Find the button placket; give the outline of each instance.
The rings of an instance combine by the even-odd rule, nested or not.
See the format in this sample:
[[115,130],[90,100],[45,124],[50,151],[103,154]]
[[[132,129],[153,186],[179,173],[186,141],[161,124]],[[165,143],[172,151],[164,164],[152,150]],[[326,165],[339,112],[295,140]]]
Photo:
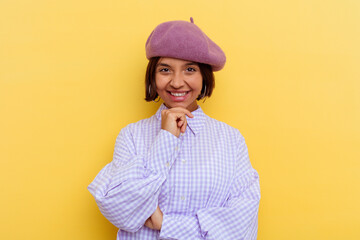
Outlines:
[[[188,156],[188,149],[187,145],[188,143],[187,141],[189,136],[187,132],[189,131],[189,128],[187,126],[186,131],[186,132],[181,134],[181,138],[182,148],[181,154],[178,154],[177,160],[178,164],[184,165],[183,166],[179,168],[183,170],[181,171],[185,171],[186,167],[185,165],[187,161],[186,159]],[[180,201],[182,207],[181,208],[185,209],[187,205],[187,193],[182,191],[178,193],[178,201]]]
[[[181,139],[182,143],[185,141],[186,136],[183,136],[186,134],[184,133],[179,134],[181,135]],[[180,159],[179,159],[182,164],[185,164],[186,162],[186,160],[185,159],[180,157]],[[188,128],[186,128],[186,131],[188,131]]]

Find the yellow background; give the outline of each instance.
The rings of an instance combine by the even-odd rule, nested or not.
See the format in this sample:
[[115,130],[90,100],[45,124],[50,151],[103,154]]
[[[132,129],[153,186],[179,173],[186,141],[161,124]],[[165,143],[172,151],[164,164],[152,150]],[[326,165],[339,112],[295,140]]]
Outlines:
[[160,104],[145,103],[143,82],[146,64],[144,45],[149,34],[158,23],[171,20],[188,20],[192,16],[196,24],[223,48],[227,56],[226,68],[216,74],[216,86],[213,96],[201,105],[206,113],[239,129],[246,138],[253,167],[260,173],[262,199],[260,207],[258,240],[305,239],[360,239],[360,190],[360,48],[360,0],[272,0],[241,1],[233,0],[212,1],[206,0],[161,1],[137,0],[130,1],[112,0],[64,0],[60,1],[38,0],[0,0],[0,181],[1,185],[0,239],[116,239],[116,229],[101,214],[86,187],[106,163],[111,161],[116,136],[123,127],[130,123],[152,115]]

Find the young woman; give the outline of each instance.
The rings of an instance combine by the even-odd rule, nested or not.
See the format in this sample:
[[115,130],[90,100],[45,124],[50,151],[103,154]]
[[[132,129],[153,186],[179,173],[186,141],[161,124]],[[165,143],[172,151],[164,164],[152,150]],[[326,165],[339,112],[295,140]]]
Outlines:
[[160,97],[164,102],[152,117],[130,124],[121,130],[116,140],[113,161],[103,168],[88,188],[95,199],[103,215],[119,229],[117,239],[139,239],[143,240],[168,239],[216,239],[220,240],[257,239],[257,220],[260,195],[259,178],[257,172],[251,167],[244,138],[237,129],[207,116],[197,104],[197,100],[210,96],[214,87],[214,72],[222,69],[226,59],[223,51],[196,26],[191,18],[191,22],[173,21],[163,23],[156,27],[146,42],[146,53],[149,60],[146,74],[145,89],[147,101],[152,101]]

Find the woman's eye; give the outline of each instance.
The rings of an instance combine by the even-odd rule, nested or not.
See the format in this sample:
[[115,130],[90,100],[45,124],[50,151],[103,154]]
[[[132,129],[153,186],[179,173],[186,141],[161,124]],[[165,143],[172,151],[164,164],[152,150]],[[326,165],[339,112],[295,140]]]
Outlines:
[[169,72],[169,69],[167,68],[162,68],[158,71],[161,72]]
[[188,72],[195,72],[197,70],[195,68],[189,67],[186,69]]

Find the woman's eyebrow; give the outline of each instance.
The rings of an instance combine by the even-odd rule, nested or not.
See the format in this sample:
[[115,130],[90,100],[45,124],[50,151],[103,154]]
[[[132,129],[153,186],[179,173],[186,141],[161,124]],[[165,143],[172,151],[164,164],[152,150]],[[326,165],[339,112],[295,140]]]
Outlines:
[[163,63],[158,63],[157,66],[163,66],[170,67],[170,65]]
[[[185,66],[194,65],[198,66],[198,63],[194,62],[189,62],[184,64]],[[162,66],[171,67],[171,66],[165,63],[158,63],[157,66]]]

